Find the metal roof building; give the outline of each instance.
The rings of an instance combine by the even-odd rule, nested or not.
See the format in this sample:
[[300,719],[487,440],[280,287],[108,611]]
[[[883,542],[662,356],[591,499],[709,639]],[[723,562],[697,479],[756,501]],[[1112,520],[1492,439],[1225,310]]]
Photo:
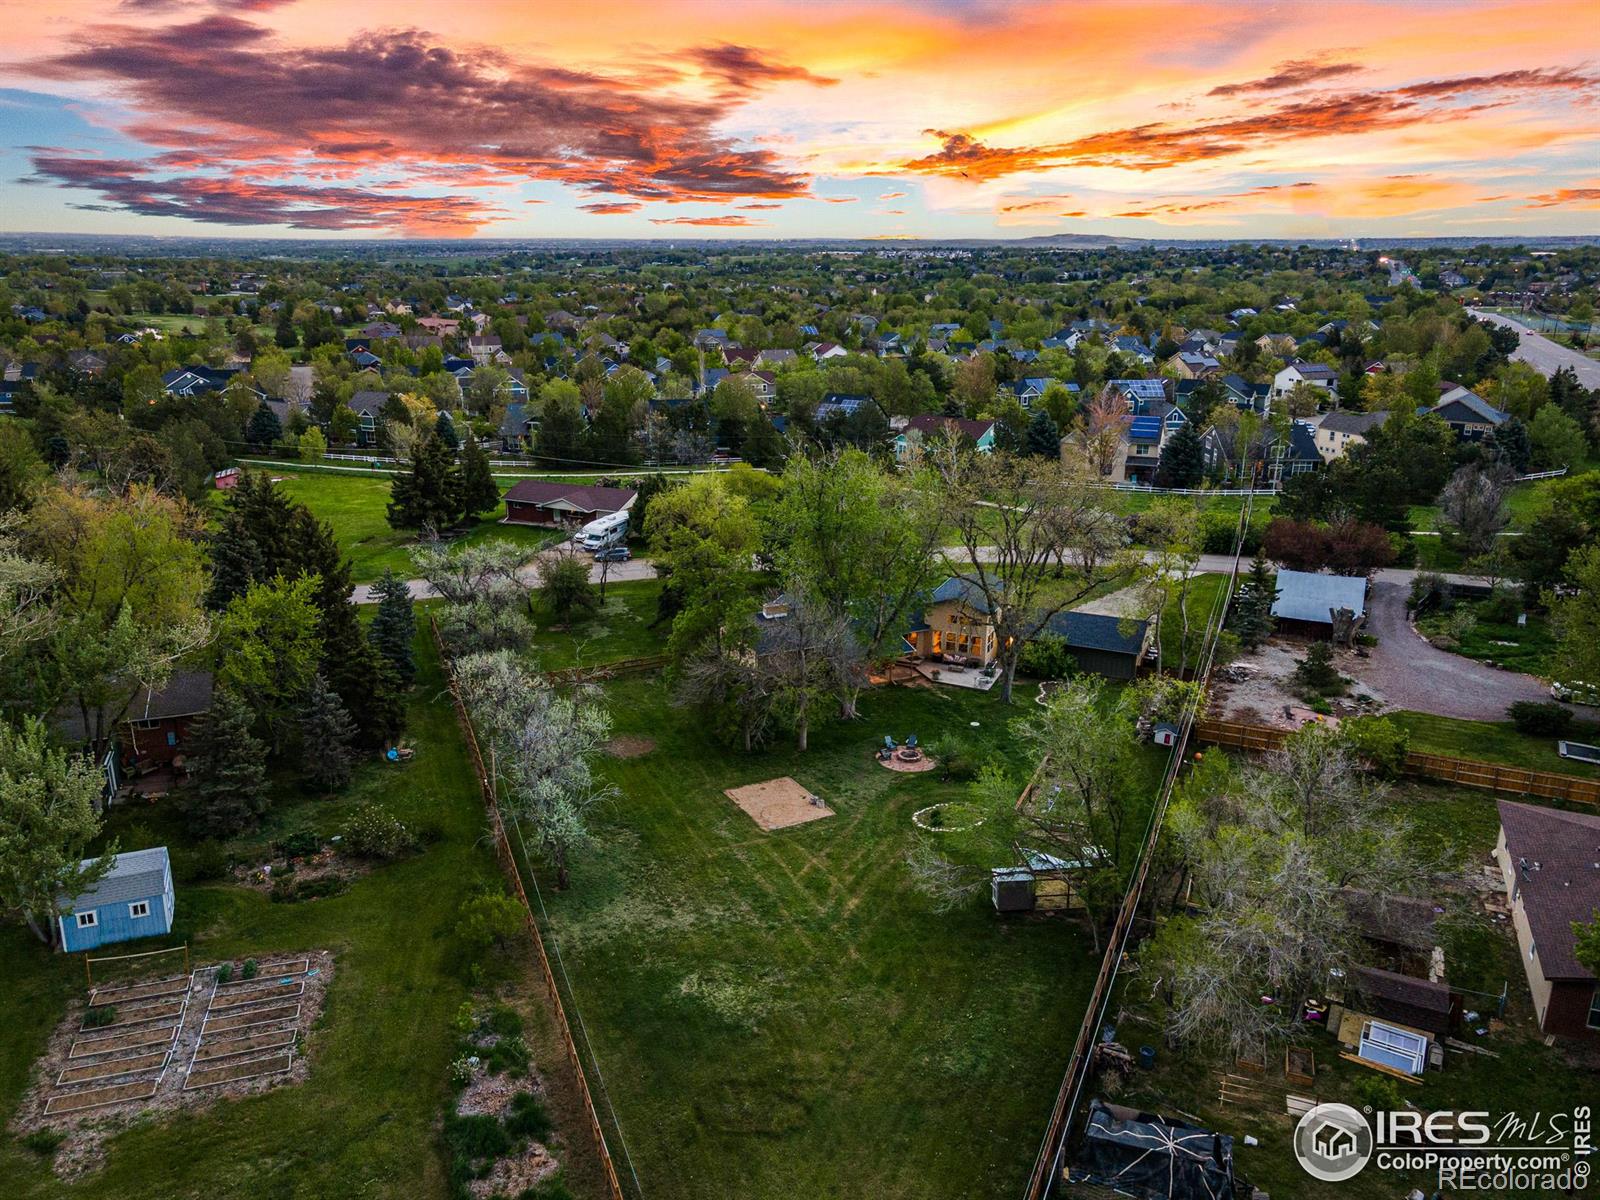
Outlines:
[[1276,573],[1277,598],[1272,607],[1272,615],[1279,619],[1332,625],[1331,609],[1348,608],[1359,618],[1364,615],[1367,584],[1366,577],[1332,575],[1283,569]]

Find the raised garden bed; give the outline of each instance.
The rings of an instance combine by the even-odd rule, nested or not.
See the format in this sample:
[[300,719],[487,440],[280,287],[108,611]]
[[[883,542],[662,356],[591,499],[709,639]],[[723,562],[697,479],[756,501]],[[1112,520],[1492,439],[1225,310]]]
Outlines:
[[152,1080],[109,1086],[53,1096],[45,1106],[45,1115],[53,1116],[127,1102],[148,1099],[153,1096],[160,1080]]
[[115,1078],[119,1076],[136,1074],[162,1066],[167,1058],[167,1051],[163,1050],[138,1055],[67,1068],[60,1072],[56,1081],[58,1086]]
[[288,1028],[253,1033],[235,1037],[208,1039],[195,1051],[194,1062],[199,1063],[231,1058],[243,1054],[292,1046],[297,1036],[296,1029]]
[[128,1009],[118,1006],[114,1019],[106,1024],[96,1025],[87,1024],[87,1020],[79,1028],[83,1031],[111,1029],[161,1020],[170,1020],[180,1016],[184,1007],[182,1001],[159,1001]]
[[240,1030],[252,1025],[297,1018],[299,1011],[299,1004],[289,1004],[254,1011],[234,1013],[206,1022],[207,1035],[229,1030]]
[[184,1091],[286,1072],[292,1067],[293,1053],[289,1051],[281,1054],[222,1065],[201,1070],[192,1070],[184,1084]]
[[214,996],[209,1006],[210,1012],[221,1012],[243,1008],[251,1004],[266,1001],[275,1001],[299,997],[303,992],[305,983],[296,981],[287,984],[276,982],[249,990]]
[[113,985],[95,988],[90,994],[89,1003],[91,1007],[100,1007],[108,1005],[121,1005],[137,1001],[182,995],[187,989],[189,981],[186,975],[144,983]]
[[163,1044],[171,1041],[175,1025],[153,1026],[97,1038],[81,1037],[74,1041],[68,1054],[69,1058],[84,1058],[147,1046]]

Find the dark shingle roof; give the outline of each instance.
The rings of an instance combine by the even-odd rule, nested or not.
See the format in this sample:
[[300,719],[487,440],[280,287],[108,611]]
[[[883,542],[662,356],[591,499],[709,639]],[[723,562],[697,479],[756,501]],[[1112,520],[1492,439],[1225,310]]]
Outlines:
[[637,493],[632,489],[589,486],[574,486],[560,483],[534,480],[522,480],[512,486],[505,494],[506,501],[542,505],[565,501],[577,509],[594,512],[612,512],[621,510],[631,504]]
[[1069,647],[1137,656],[1143,648],[1150,621],[1087,612],[1069,611],[1056,614],[1046,624],[1046,631],[1064,638]]
[[1562,811],[1503,800],[1498,805],[1509,860],[1544,976],[1548,979],[1591,979],[1596,977],[1573,957],[1574,941],[1572,922],[1589,922],[1600,905],[1600,815]]

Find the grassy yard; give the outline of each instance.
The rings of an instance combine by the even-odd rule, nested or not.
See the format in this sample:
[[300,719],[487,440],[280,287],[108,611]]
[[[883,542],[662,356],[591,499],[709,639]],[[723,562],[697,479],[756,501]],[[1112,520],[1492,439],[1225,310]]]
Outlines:
[[542,670],[559,670],[579,665],[594,665],[663,653],[671,623],[655,624],[662,582],[655,580],[608,583],[604,603],[597,613],[567,625],[558,623],[539,595],[535,597],[534,619],[538,629],[532,644],[533,656]]
[[[1536,738],[1520,734],[1510,722],[1482,722],[1459,720],[1402,710],[1390,715],[1410,733],[1410,748],[1427,753],[1523,767],[1528,769],[1591,777],[1600,775],[1600,768],[1559,757],[1555,738]],[[1600,739],[1600,725],[1577,723],[1572,729],[1570,739],[1593,743]]]
[[[1195,1049],[1165,1049],[1153,1009],[1135,984],[1123,990],[1117,1039],[1126,1045],[1149,1044],[1160,1048],[1154,1070],[1135,1072],[1128,1086],[1114,1093],[1115,1101],[1166,1113],[1190,1115],[1209,1128],[1234,1135],[1237,1167],[1254,1185],[1277,1195],[1318,1200],[1387,1200],[1419,1185],[1430,1195],[1438,1181],[1367,1169],[1353,1179],[1336,1185],[1315,1182],[1295,1163],[1290,1142],[1294,1124],[1282,1104],[1284,1092],[1360,1105],[1367,1102],[1358,1088],[1382,1077],[1364,1067],[1340,1059],[1337,1041],[1320,1028],[1308,1031],[1306,1043],[1316,1056],[1316,1083],[1311,1087],[1286,1082],[1281,1057],[1271,1062],[1257,1082],[1259,1102],[1219,1103],[1219,1074],[1223,1070],[1244,1074]],[[1450,1052],[1444,1070],[1426,1072],[1421,1086],[1394,1083],[1402,1097],[1428,1111],[1460,1108],[1523,1113],[1566,1111],[1593,1090],[1593,1076],[1558,1047],[1546,1047],[1532,1020],[1531,1001],[1510,930],[1464,908],[1442,919],[1449,980],[1453,986],[1496,994],[1507,986],[1507,1027],[1482,1039],[1469,1031],[1463,1036],[1492,1050],[1498,1057]],[[1449,869],[1486,860],[1498,833],[1495,798],[1475,790],[1408,784],[1396,788],[1389,801],[1397,814],[1412,822],[1423,845],[1443,854]],[[1469,996],[1467,1006],[1493,1015],[1495,1000]],[[1245,1133],[1260,1139],[1255,1148],[1242,1145]]]
[[[1189,586],[1187,605],[1189,624],[1187,651],[1191,665],[1196,661],[1203,646],[1204,636],[1213,605],[1219,603],[1221,594],[1227,583],[1228,576],[1221,573],[1206,573],[1194,577]],[[1160,634],[1163,662],[1166,666],[1175,669],[1183,649],[1183,623],[1174,600],[1169,606],[1161,622]]]
[[[176,850],[177,922],[171,942],[189,941],[197,960],[326,948],[336,955],[335,977],[320,1022],[307,1040],[313,1068],[308,1082],[135,1127],[110,1139],[104,1168],[68,1187],[8,1132],[0,1133],[0,1192],[9,1198],[241,1197],[250,1199],[343,1196],[442,1198],[447,1192],[435,1131],[448,1088],[448,1066],[457,1045],[450,1021],[467,994],[451,935],[460,902],[483,886],[503,886],[483,834],[484,820],[451,708],[438,700],[441,684],[437,661],[419,639],[422,670],[412,703],[408,736],[418,746],[417,758],[405,767],[365,766],[348,793],[334,801],[310,800],[287,788],[263,830],[240,843],[239,851],[302,828],[329,834],[356,803],[379,799],[430,840],[424,851],[372,871],[336,897],[281,904],[242,887],[183,881],[189,859],[181,818],[164,805],[113,809],[112,828],[128,846],[165,842]],[[83,964],[79,958],[50,953],[14,924],[0,927],[0,1109],[8,1118],[26,1086],[31,1066],[72,995],[82,996]]]
[[[595,844],[576,862],[570,892],[544,892],[573,986],[647,1195],[658,1198],[840,1196],[947,1198],[1013,1195],[1028,1169],[1098,962],[1086,932],[1060,919],[999,919],[985,894],[942,916],[910,888],[904,857],[917,838],[936,838],[948,852],[977,865],[1007,860],[982,829],[931,834],[912,825],[913,811],[965,798],[965,784],[887,771],[874,761],[871,748],[885,735],[918,734],[924,745],[950,733],[1024,771],[1006,726],[1032,706],[1008,709],[993,696],[947,689],[877,689],[862,697],[860,722],[824,724],[804,755],[782,745],[748,756],[714,742],[694,714],[669,708],[660,679],[638,677],[608,685],[617,734],[648,739],[653,751],[607,765],[622,797],[602,816]],[[790,774],[830,804],[836,816],[778,832],[763,832],[722,790]]]
[[[1557,642],[1548,620],[1541,615],[1529,613],[1526,626],[1483,619],[1484,602],[1466,602],[1456,605],[1455,613],[1464,609],[1474,615],[1475,623],[1461,632],[1453,652],[1468,658],[1492,663],[1505,668],[1548,678],[1551,674]],[[1432,640],[1449,632],[1454,613],[1433,611],[1420,618],[1418,628]]]
[[[408,552],[417,540],[413,533],[390,528],[385,515],[390,493],[390,480],[387,475],[374,478],[275,470],[283,479],[279,486],[292,499],[306,505],[316,517],[330,522],[340,549],[351,561],[353,580],[364,583],[377,579],[387,567],[406,579],[415,575]],[[498,524],[504,513],[504,503],[459,539],[457,543],[473,543],[504,538],[526,547],[529,556],[555,537],[550,530]]]

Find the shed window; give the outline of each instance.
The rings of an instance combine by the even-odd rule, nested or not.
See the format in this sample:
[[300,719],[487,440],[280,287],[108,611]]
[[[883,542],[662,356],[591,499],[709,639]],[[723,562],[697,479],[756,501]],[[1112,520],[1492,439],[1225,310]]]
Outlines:
[[1600,985],[1597,985],[1592,995],[1586,1023],[1589,1029],[1600,1029]]
[[82,929],[96,927],[98,922],[96,911],[90,911],[75,913],[77,928]]
[[148,901],[137,901],[129,904],[129,915],[131,919],[136,919],[148,917],[150,913],[150,906]]
[[166,735],[166,743],[168,747],[175,747],[177,743],[176,733],[170,730]]

